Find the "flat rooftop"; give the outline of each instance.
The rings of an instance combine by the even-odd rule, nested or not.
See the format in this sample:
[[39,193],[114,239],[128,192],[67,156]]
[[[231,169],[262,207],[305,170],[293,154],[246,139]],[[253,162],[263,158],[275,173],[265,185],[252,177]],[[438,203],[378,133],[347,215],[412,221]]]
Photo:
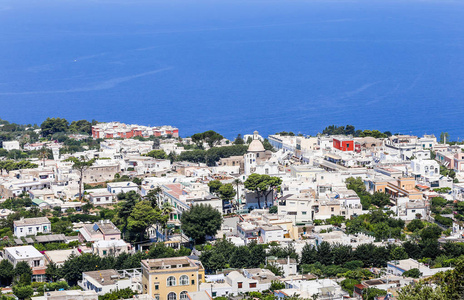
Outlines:
[[16,260],[21,260],[29,258],[43,258],[43,256],[35,247],[28,245],[26,246],[10,247],[3,249]]
[[28,218],[15,221],[14,220],[14,225],[17,226],[37,225],[42,224],[46,224],[50,223],[49,219],[46,217],[40,217],[36,218]]

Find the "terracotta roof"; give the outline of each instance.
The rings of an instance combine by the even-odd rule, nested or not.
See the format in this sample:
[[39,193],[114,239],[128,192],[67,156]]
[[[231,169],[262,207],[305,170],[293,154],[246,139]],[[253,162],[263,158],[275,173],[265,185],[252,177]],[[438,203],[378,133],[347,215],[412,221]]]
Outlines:
[[46,269],[44,268],[42,269],[33,269],[32,272],[33,270],[33,275],[45,275],[46,273]]

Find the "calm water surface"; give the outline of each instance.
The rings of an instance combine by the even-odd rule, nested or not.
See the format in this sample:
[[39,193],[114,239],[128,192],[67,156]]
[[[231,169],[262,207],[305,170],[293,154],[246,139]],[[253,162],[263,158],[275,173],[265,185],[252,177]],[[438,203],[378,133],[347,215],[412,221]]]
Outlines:
[[48,116],[106,121],[116,120],[147,125],[171,124],[179,127],[183,136],[212,128],[230,138],[256,130],[266,135],[283,130],[314,134],[331,124],[353,124],[359,129],[376,129],[415,134],[449,132],[452,138],[464,138],[464,1],[385,1],[361,0],[357,1],[279,0],[274,1],[236,0],[232,1],[182,0],[164,1],[114,0],[46,0],[34,1],[4,0],[0,3],[0,118],[21,123],[40,123]]

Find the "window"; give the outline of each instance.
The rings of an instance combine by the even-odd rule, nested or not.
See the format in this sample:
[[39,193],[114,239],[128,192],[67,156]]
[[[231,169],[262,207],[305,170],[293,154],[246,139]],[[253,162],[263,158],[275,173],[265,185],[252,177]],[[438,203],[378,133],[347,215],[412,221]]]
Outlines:
[[334,212],[334,207],[331,207],[331,212]]
[[[188,292],[186,291],[182,291],[180,294],[180,300],[188,300],[189,298],[188,296]],[[214,297],[214,292],[213,295]]]
[[199,274],[198,277],[199,280],[203,279],[202,278],[202,274]]
[[308,212],[304,211],[303,210],[302,215],[306,215],[307,213]]
[[188,285],[189,279],[187,275],[182,275],[181,277],[180,275],[179,284],[182,285]]
[[191,285],[195,285],[195,280],[191,280]]
[[175,286],[176,284],[176,278],[173,276],[171,276],[167,278],[167,286]]
[[158,294],[155,295],[155,300],[160,300],[160,295]]
[[238,282],[238,288],[242,288],[242,284],[243,286],[242,282]]
[[[217,292],[212,292],[212,297],[216,297],[217,296]],[[182,298],[181,297],[181,299],[182,299]]]
[[172,292],[170,292],[167,297],[167,300],[176,300],[177,298],[176,293]]
[[107,251],[105,250],[103,250],[103,255],[106,255],[107,253]]
[[32,227],[29,227],[28,229],[29,233],[32,233]]
[[256,285],[258,284],[254,283],[250,283],[249,286],[251,288],[256,288]]
[[155,286],[155,290],[159,290],[159,285],[157,283]]

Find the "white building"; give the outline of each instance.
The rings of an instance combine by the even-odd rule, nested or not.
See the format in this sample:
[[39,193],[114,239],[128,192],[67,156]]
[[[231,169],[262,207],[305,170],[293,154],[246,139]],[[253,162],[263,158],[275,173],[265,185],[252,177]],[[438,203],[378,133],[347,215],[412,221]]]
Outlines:
[[421,278],[433,276],[437,273],[444,271],[450,270],[453,268],[436,268],[432,269],[417,261],[410,258],[408,259],[387,262],[387,273],[392,274],[398,276],[402,276],[404,272],[408,271],[412,269],[418,269],[422,274]]
[[284,258],[280,259],[268,259],[267,263],[270,264],[274,265],[279,268],[283,269],[283,275],[284,277],[288,277],[293,275],[297,275],[297,268],[298,264],[296,260],[295,259],[285,258],[287,259]]
[[27,262],[31,268],[44,267],[45,265],[45,259],[43,255],[33,246],[27,245],[28,246],[8,247],[4,249],[4,254],[3,258],[6,259],[16,267],[17,262]]
[[275,241],[282,241],[284,238],[284,232],[283,228],[279,226],[267,225],[263,225],[259,227],[260,236],[261,238],[263,243],[269,243]]
[[20,147],[19,141],[3,141],[2,144],[2,148],[3,148],[8,151],[14,150],[18,150],[22,149]]
[[200,286],[200,291],[205,291],[212,292],[212,297],[216,297],[233,295],[237,295],[248,292],[260,292],[269,289],[271,284],[271,280],[265,280],[264,282],[253,276],[255,278],[248,278],[239,272],[237,271],[231,271],[225,278],[222,282],[210,283],[202,283]]
[[121,290],[121,289],[130,288],[134,291],[139,292],[142,290],[141,283],[141,273],[135,269],[129,270],[117,271],[113,269],[105,270],[86,272],[82,273],[82,281],[78,281],[78,285],[86,291],[93,290],[99,295],[103,295],[112,291]]
[[101,257],[112,256],[118,256],[123,253],[128,253],[129,251],[129,246],[125,241],[121,240],[100,240],[93,243],[92,246],[93,253]]
[[109,190],[102,188],[104,189],[96,189],[88,190],[89,194],[89,201],[94,205],[102,205],[113,204],[114,202],[114,198],[113,194],[108,191]]
[[37,218],[29,218],[25,219],[23,218],[14,222],[14,235],[18,238],[34,235],[34,236],[40,233],[44,234],[51,233],[51,222],[45,217],[41,217]]
[[98,294],[94,291],[69,290],[65,290],[67,291],[50,291],[45,294],[46,295],[32,297],[31,300],[98,300]]
[[138,192],[138,185],[132,182],[110,182],[112,183],[107,183],[107,190],[111,193],[116,195],[120,193],[126,193],[132,191]]

